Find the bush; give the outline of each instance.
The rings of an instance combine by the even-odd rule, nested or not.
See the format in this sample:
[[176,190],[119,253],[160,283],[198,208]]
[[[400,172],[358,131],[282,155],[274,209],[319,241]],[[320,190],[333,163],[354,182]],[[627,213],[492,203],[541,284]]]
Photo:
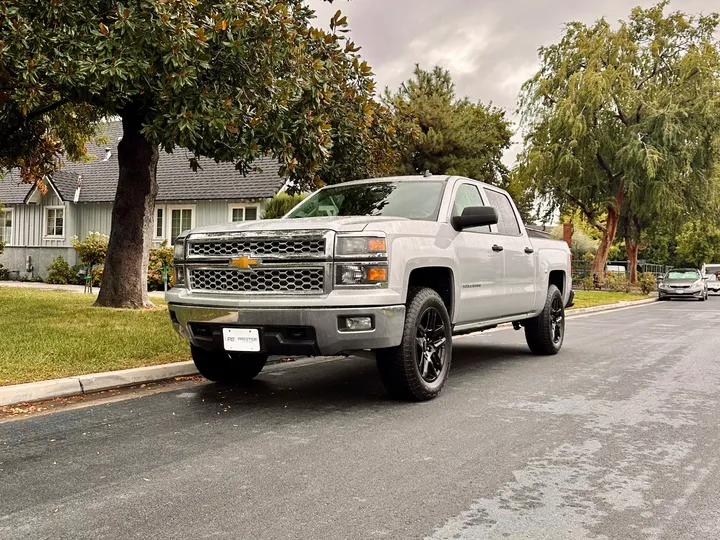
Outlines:
[[591,276],[584,278],[582,281],[582,286],[584,290],[590,291],[595,289],[595,287],[594,280],[592,276]]
[[602,288],[614,292],[622,292],[629,293],[631,284],[624,273],[608,273],[601,281]]
[[172,287],[174,284],[172,272],[173,253],[173,248],[167,246],[167,241],[164,241],[159,247],[150,251],[148,270],[148,290],[164,290],[163,267],[166,266],[168,273],[168,287]]
[[657,286],[657,280],[655,274],[648,272],[644,272],[639,277],[639,282],[641,289],[644,294],[648,294],[656,290]]
[[0,266],[0,281],[5,281],[9,280],[9,270],[5,268],[1,263]]
[[47,283],[56,284],[70,284],[74,283],[76,277],[72,269],[67,261],[62,256],[58,256],[47,268],[48,274],[46,280]]
[[267,205],[263,214],[263,219],[272,219],[281,218],[306,198],[306,195],[292,195],[282,192],[275,195]]
[[109,236],[96,232],[90,232],[84,240],[80,242],[77,236],[73,236],[72,243],[74,248],[78,254],[81,263],[86,267],[90,267],[103,265],[105,261],[109,240]]

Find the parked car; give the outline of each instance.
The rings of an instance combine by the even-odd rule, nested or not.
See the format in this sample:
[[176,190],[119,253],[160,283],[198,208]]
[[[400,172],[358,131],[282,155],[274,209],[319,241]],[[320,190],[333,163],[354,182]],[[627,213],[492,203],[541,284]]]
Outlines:
[[701,269],[701,272],[704,276],[713,274],[717,277],[720,272],[720,263],[712,263],[710,264],[704,264]]
[[261,371],[269,355],[333,355],[373,350],[382,380],[392,395],[411,400],[427,400],[437,395],[445,384],[451,364],[453,337],[510,323],[524,330],[528,346],[534,354],[555,355],[562,346],[565,328],[564,308],[572,304],[570,252],[566,242],[529,238],[515,205],[505,191],[468,178],[431,177],[388,178],[346,183],[321,189],[303,201],[283,219],[238,223],[196,229],[182,234],[175,243],[175,287],[166,294],[171,319],[179,333],[190,341],[193,360],[201,374],[215,382],[234,382],[252,379]]
[[659,300],[665,300],[675,298],[695,298],[704,301],[708,299],[708,283],[704,280],[700,271],[696,269],[680,269],[673,269],[667,272],[658,288]]
[[720,282],[716,274],[709,274],[704,277],[706,282],[709,293],[711,291],[715,293],[720,292]]

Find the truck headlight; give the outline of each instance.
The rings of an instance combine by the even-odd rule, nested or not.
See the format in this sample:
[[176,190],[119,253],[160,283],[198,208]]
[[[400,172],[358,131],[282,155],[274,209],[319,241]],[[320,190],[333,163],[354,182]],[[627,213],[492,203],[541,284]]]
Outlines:
[[383,257],[387,255],[386,238],[378,236],[337,236],[336,251],[337,255],[345,257],[350,256],[370,256]]
[[185,258],[185,238],[179,237],[175,240],[174,249],[174,257],[175,261],[183,261]]
[[388,277],[388,267],[383,265],[340,264],[336,266],[336,285],[341,286],[376,286],[381,287],[387,285]]
[[185,267],[182,265],[173,266],[174,282],[174,287],[181,287],[185,285]]

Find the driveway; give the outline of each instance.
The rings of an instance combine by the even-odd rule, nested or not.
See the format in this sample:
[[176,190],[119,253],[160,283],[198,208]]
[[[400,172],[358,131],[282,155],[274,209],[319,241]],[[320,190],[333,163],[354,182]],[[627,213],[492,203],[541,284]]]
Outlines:
[[438,400],[419,405],[389,401],[378,380],[372,361],[354,358],[264,373],[251,387],[230,389],[202,382],[134,399],[86,406],[0,423],[0,538],[111,539],[389,539],[720,539],[720,339],[715,322],[720,316],[720,298],[704,303],[670,302],[570,319],[563,351],[556,357],[532,357],[520,334],[509,329],[456,340],[452,378]]

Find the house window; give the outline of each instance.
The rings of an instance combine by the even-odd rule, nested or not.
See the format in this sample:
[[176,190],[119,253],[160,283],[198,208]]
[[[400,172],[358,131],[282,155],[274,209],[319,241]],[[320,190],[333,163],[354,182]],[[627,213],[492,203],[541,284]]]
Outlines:
[[155,230],[155,238],[164,238],[164,208],[160,207],[156,209]]
[[229,207],[230,211],[230,222],[238,222],[256,220],[258,219],[258,207],[254,206],[242,206],[232,205]]
[[64,237],[64,207],[46,207],[46,222],[45,235],[48,237]]
[[169,209],[170,219],[170,241],[173,245],[178,236],[183,232],[192,229],[194,225],[194,215],[193,208],[184,207],[182,208],[173,208]]
[[12,209],[5,209],[0,211],[0,242],[6,245],[10,245],[12,240],[12,220],[13,216]]

